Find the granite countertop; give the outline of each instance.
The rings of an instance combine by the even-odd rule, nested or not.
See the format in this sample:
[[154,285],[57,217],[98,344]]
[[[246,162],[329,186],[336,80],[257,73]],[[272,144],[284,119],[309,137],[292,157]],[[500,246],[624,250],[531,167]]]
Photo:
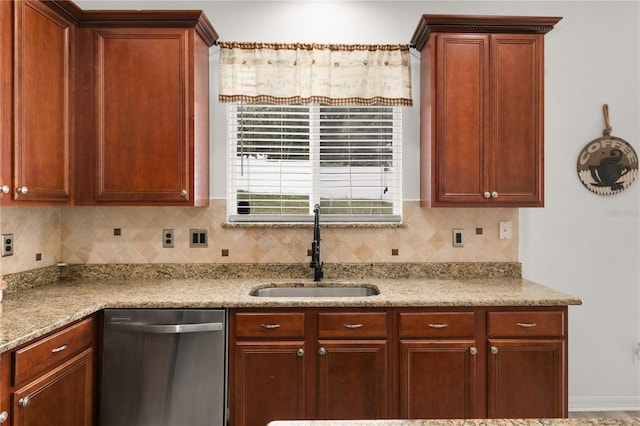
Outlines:
[[640,425],[640,418],[626,418],[622,419],[600,418],[584,418],[562,419],[487,419],[449,420],[365,420],[343,421],[278,421],[270,422],[267,426],[566,426],[589,425],[597,426],[606,425]]
[[323,280],[319,285],[325,286],[337,285],[374,286],[380,291],[379,295],[367,297],[311,298],[260,298],[248,295],[253,289],[268,286],[302,285],[307,286],[318,285],[309,279],[270,279],[240,278],[236,279],[153,279],[121,280],[85,279],[66,282],[56,282],[7,294],[0,304],[0,352],[4,352],[70,323],[105,308],[203,308],[218,307],[231,308],[250,307],[254,308],[285,307],[439,307],[490,306],[557,306],[581,304],[581,299],[521,278],[443,279],[377,279]]

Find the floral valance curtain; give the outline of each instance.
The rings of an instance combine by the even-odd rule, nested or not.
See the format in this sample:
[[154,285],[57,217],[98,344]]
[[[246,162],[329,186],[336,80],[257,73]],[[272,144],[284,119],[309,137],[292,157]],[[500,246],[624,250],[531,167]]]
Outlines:
[[248,43],[238,42],[220,42],[220,102],[233,102],[288,104],[371,105],[412,105],[411,92],[411,75],[409,49],[407,45],[364,45]]

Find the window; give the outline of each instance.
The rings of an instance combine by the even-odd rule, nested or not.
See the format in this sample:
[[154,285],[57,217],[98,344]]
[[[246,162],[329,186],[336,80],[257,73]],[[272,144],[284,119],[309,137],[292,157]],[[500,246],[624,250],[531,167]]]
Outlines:
[[312,221],[313,207],[319,203],[323,221],[360,222],[400,222],[402,201],[401,168],[401,109],[397,106],[334,106],[314,105],[310,106],[230,103],[228,107],[228,219],[233,222],[297,222]]

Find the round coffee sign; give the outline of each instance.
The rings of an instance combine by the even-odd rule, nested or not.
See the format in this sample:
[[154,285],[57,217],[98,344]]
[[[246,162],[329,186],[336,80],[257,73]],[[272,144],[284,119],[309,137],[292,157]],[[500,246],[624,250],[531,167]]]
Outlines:
[[577,165],[578,176],[585,187],[596,194],[603,195],[611,195],[621,192],[631,185],[638,175],[638,158],[632,146],[622,139],[608,135],[589,142],[582,150],[578,158]]

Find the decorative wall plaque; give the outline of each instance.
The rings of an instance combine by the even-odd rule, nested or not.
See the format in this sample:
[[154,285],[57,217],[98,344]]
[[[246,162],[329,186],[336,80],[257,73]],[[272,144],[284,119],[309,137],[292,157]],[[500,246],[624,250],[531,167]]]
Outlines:
[[609,123],[608,107],[606,103],[603,107],[606,127],[603,132],[603,137],[595,139],[585,145],[578,158],[577,165],[578,176],[585,187],[598,195],[611,195],[621,192],[631,185],[638,175],[638,159],[635,151],[631,145],[621,138],[611,136],[611,127]]

